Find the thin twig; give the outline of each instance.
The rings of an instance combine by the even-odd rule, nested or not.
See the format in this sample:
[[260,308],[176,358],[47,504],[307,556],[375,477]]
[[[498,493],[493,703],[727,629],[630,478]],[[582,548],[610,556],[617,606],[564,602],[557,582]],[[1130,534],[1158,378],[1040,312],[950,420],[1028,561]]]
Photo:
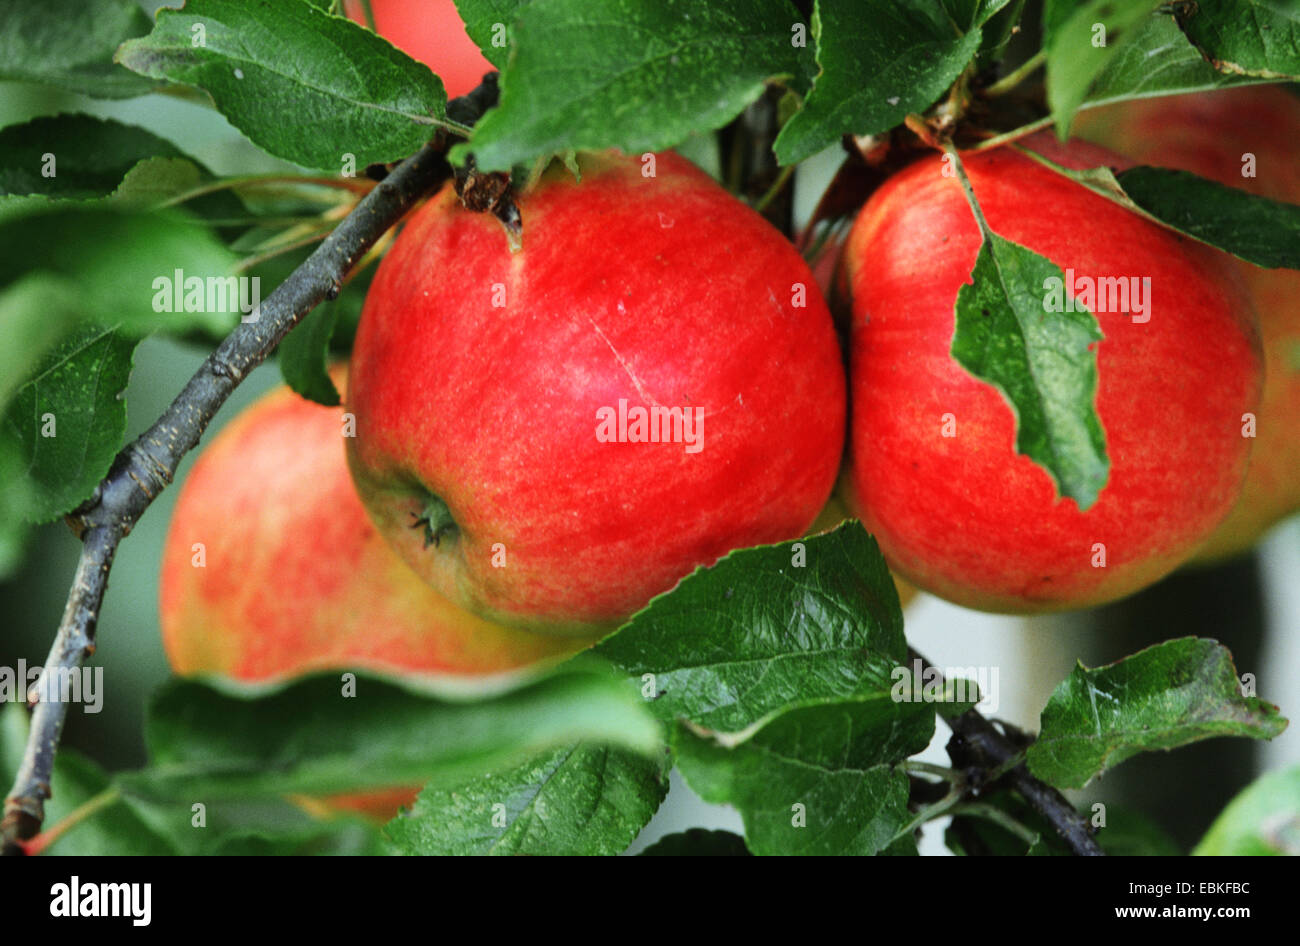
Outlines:
[[[1097,856],[1105,854],[1093,836],[1088,822],[1058,790],[1034,777],[1022,761],[1013,765],[1001,777],[1050,823],[1074,854],[1082,856]],[[1017,746],[976,710],[972,709],[946,722],[954,734],[947,751],[957,767],[975,765],[985,772],[1001,772],[1021,754],[1021,747]],[[914,650],[909,650],[909,660],[920,661],[927,679],[939,673],[928,660]]]

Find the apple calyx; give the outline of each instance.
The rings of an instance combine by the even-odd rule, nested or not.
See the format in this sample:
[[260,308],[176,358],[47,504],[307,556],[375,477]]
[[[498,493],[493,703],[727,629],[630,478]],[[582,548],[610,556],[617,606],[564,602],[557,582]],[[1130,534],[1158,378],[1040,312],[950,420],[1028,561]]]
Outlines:
[[445,537],[454,537],[459,533],[459,528],[445,502],[438,497],[430,494],[426,503],[419,513],[411,513],[414,520],[411,528],[424,528],[424,549],[432,545],[436,548],[440,547],[441,540]]

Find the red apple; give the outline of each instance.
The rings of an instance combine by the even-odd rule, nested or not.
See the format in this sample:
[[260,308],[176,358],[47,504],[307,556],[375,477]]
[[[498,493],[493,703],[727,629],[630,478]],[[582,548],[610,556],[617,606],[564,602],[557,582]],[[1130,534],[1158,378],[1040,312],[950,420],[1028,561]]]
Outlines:
[[[1225,255],[1157,226],[1016,152],[1004,148],[963,157],[980,204],[993,231],[1087,277],[1150,277],[1150,321],[1136,322],[1125,312],[1099,311],[1097,412],[1104,427],[1111,467],[1108,484],[1087,511],[1058,496],[1051,476],[1030,458],[1015,453],[1015,415],[999,390],[969,374],[951,355],[956,294],[969,279],[982,239],[961,187],[937,156],[919,162],[893,177],[873,196],[856,221],[845,248],[852,303],[849,505],[875,535],[891,567],[918,586],[959,604],[989,611],[1029,612],[1090,606],[1117,599],[1151,583],[1185,561],[1225,516],[1240,492],[1249,447],[1240,435],[1241,414],[1257,407],[1261,360],[1250,307]],[[1072,160],[1083,165],[1123,162],[1095,149]]]
[[182,675],[215,674],[243,682],[271,682],[325,669],[371,669],[390,673],[440,675],[459,679],[513,669],[574,649],[565,642],[492,625],[458,609],[417,578],[376,533],[357,498],[344,460],[343,411],[316,405],[282,387],[255,403],[229,424],[202,453],[181,487],[166,542],[161,568],[160,612],[164,645],[173,670]]
[[[1134,101],[1080,113],[1076,126],[1077,133],[1113,148],[1138,162],[1185,170],[1272,199],[1300,204],[1300,100],[1280,86],[1258,86],[1206,93]],[[1276,522],[1300,509],[1300,338],[1300,271],[1280,269],[1268,270],[1238,261],[1259,315],[1265,360],[1265,385],[1258,411],[1250,465],[1240,501],[1195,557],[1199,560],[1216,560],[1247,550]],[[1242,177],[1246,154],[1254,155],[1254,176]]]
[[[826,307],[806,264],[781,234],[684,159],[666,152],[652,157],[583,156],[581,184],[557,165],[518,200],[523,220],[523,247],[516,253],[497,219],[463,209],[450,185],[416,212],[379,267],[368,295],[353,351],[350,401],[358,426],[348,454],[360,494],[381,531],[428,582],[461,605],[498,622],[567,634],[591,634],[615,625],[694,569],[734,549],[803,535],[830,494],[843,448],[845,396],[841,356]],[[636,424],[652,411],[676,413],[674,424]]]
[[[376,533],[357,498],[344,460],[342,410],[318,406],[281,387],[243,411],[203,452],[182,485],[165,546],[161,570],[161,620],[164,645],[173,670],[184,676],[212,674],[247,683],[278,681],[315,671],[368,669],[464,682],[574,651],[573,643],[495,626],[459,610],[418,579]],[[293,796],[299,806],[323,818],[347,811],[385,822],[415,798],[420,786],[398,786],[375,791],[316,798]],[[335,382],[343,389],[343,374],[335,371]]]
[[[412,57],[428,65],[442,80],[449,99],[465,95],[479,84],[483,75],[496,69],[481,53],[476,43],[469,38],[453,0],[371,0],[375,31]],[[346,0],[344,6],[347,16],[355,22],[365,25],[366,20],[360,0]]]

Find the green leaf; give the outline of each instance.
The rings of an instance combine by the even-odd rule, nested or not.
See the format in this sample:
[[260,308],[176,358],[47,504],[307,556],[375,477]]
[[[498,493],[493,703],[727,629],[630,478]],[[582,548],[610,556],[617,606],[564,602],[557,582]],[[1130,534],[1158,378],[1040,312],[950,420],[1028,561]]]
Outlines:
[[142,95],[156,85],[113,64],[113,52],[121,42],[147,33],[152,23],[135,0],[43,0],[39,2],[10,1],[0,5],[0,78],[49,84],[74,92],[102,98],[116,98]]
[[328,373],[330,357],[330,342],[342,308],[335,302],[331,301],[317,307],[283,339],[278,348],[278,361],[284,381],[296,392],[307,399],[328,406],[337,406],[341,401],[339,393]]
[[663,760],[651,760],[617,748],[583,742],[554,749],[507,770],[473,777],[461,782],[426,787],[411,810],[398,815],[384,830],[403,853],[421,855],[611,855],[624,851],[657,810],[666,795],[668,784]]
[[518,9],[512,34],[514,46],[502,76],[500,105],[478,121],[471,142],[451,150],[451,161],[460,163],[470,149],[483,170],[507,170],[514,164],[565,151],[617,148],[629,153],[670,149],[693,133],[715,129],[729,121],[763,92],[767,80],[786,79],[802,89],[814,71],[810,49],[793,46],[794,28],[802,20],[787,0],[718,0],[704,5],[692,0],[608,0],[595,12],[589,0],[536,0]]
[[820,73],[803,107],[782,129],[773,148],[781,164],[794,164],[837,142],[843,134],[874,135],[900,124],[906,115],[926,109],[944,93],[973,57],[982,39],[978,27],[962,34],[955,29],[949,17],[930,0],[819,0],[813,19]]
[[1059,135],[1065,141],[1075,112],[1086,97],[1095,79],[1134,35],[1162,0],[1087,0],[1081,3],[1076,0],[1045,0],[1043,17],[1043,47],[1046,53],[1046,82],[1048,103]]
[[120,784],[135,796],[209,800],[253,798],[291,793],[328,794],[424,783],[451,784],[577,740],[599,741],[649,755],[659,750],[659,729],[622,682],[606,673],[571,669],[483,702],[461,703],[435,699],[371,677],[357,677],[354,696],[344,695],[345,685],[338,676],[316,676],[253,699],[247,694],[226,694],[196,682],[176,682],[166,687],[153,703],[145,730],[152,763],[145,770],[120,777]]
[[244,855],[267,856],[300,855],[371,855],[388,853],[378,826],[357,817],[335,817],[325,821],[311,815],[297,804],[284,798],[270,797],[251,800],[215,801],[200,797],[161,799],[134,796],[128,792],[123,795],[123,803],[151,832],[164,839],[180,854],[189,856],[210,855]]
[[1253,78],[1225,74],[1217,70],[1204,59],[1178,27],[1172,16],[1157,13],[1138,25],[1098,76],[1086,101],[1088,107],[1128,99],[1211,90],[1261,81]]
[[[893,853],[916,853],[913,838],[900,832],[911,819],[907,807],[909,783],[906,773],[889,761],[920,751],[927,743],[926,729],[933,730],[933,712],[927,713],[928,723],[922,722],[916,704],[892,703],[902,728],[891,729],[888,705],[868,702],[796,709],[777,717],[733,748],[678,726],[672,742],[678,766],[690,787],[706,801],[734,806],[744,819],[746,844],[755,854],[874,855],[898,843],[904,848]],[[842,745],[851,736],[851,747]]]
[[717,732],[738,732],[787,707],[841,698],[888,695],[892,670],[907,658],[896,588],[874,540],[855,520],[827,534],[799,541],[732,552],[709,569],[699,569],[636,615],[619,632],[599,644],[594,650],[633,677],[651,699],[650,708],[662,721],[685,718]]
[[233,0],[189,0],[183,10],[162,9],[151,35],[122,44],[116,59],[138,73],[201,87],[211,96],[218,109],[253,142],[270,153],[309,167],[336,170],[343,166],[345,153],[354,155],[358,165],[395,161],[417,151],[445,122],[446,95],[441,81],[431,71],[371,32],[344,18],[330,16],[299,0],[252,4]]
[[1174,12],[1180,26],[1191,42],[1219,70],[1230,73],[1271,78],[1300,78],[1300,7],[1292,0],[1198,0],[1197,4],[1176,4]]
[[[100,197],[111,193],[138,162],[151,157],[181,157],[181,153],[169,142],[141,128],[112,120],[77,114],[64,114],[44,117],[0,130],[0,195],[44,194],[70,198]],[[53,166],[44,158],[47,154],[53,156]]]
[[1008,5],[1011,0],[942,0],[942,6],[955,25],[962,30],[978,29]]
[[1082,511],[1090,507],[1108,480],[1109,468],[1104,432],[1095,407],[1098,374],[1095,344],[1103,337],[1094,315],[1086,310],[1051,312],[1045,301],[1050,279],[1063,286],[1063,271],[1048,259],[988,231],[972,271],[973,284],[962,285],[955,304],[956,327],[950,354],[972,375],[999,388],[1017,416],[1016,451],[1031,458],[1051,475],[1061,494],[1074,499]]
[[12,577],[22,563],[30,531],[28,520],[34,501],[31,488],[24,475],[24,465],[20,446],[13,438],[0,433],[0,581]]
[[1300,765],[1293,765],[1289,768],[1263,775],[1234,798],[1220,814],[1192,853],[1201,856],[1219,856],[1300,855]]
[[118,186],[109,197],[110,202],[123,207],[146,209],[159,207],[168,201],[192,190],[199,185],[203,174],[196,164],[188,159],[176,157],[155,157],[142,160],[128,171]]
[[[144,334],[157,329],[179,331],[198,326],[224,334],[238,319],[238,301],[230,299],[227,282],[236,260],[201,222],[179,211],[144,211],[108,202],[85,203],[30,197],[0,198],[0,288],[31,271],[44,271],[65,276],[78,292],[81,315],[86,322],[117,326],[130,334]],[[202,294],[202,311],[174,311],[174,293],[169,289],[161,294],[158,286],[173,284],[178,270],[186,280],[194,278],[207,282],[208,291]],[[220,294],[211,292],[216,285],[223,289]]]
[[1054,691],[1042,715],[1040,736],[1027,751],[1027,763],[1033,775],[1061,788],[1076,788],[1140,752],[1171,749],[1214,736],[1239,736],[1268,739],[1280,733],[1287,725],[1274,706],[1254,697],[1243,697],[1230,653],[1215,641],[1188,637],[1164,642],[1117,662],[1091,670],[1080,665]]
[[1198,240],[1262,267],[1300,269],[1300,206],[1271,200],[1182,171],[1142,166],[1122,172],[1117,179],[1127,195],[1137,206],[1167,225]]
[[742,837],[729,831],[692,828],[685,831],[667,835],[640,852],[642,856],[751,856]]
[[497,45],[493,42],[501,33],[497,26],[509,27],[521,7],[527,4],[530,0],[456,0],[456,7],[465,25],[467,34],[479,47],[486,59],[499,70],[505,68],[509,53],[509,45]]
[[77,290],[65,278],[44,272],[34,272],[21,277],[0,291],[0,335],[7,341],[0,349],[0,411],[6,407],[15,391],[32,375],[41,359],[65,334],[79,318]]
[[33,378],[17,390],[0,426],[0,437],[15,442],[25,463],[25,480],[30,484],[31,500],[25,511],[30,522],[45,522],[59,517],[86,499],[105,475],[122,444],[126,427],[126,407],[123,397],[129,378],[136,341],[108,328],[91,327],[81,330],[45,357]]
[[[106,805],[73,825],[42,853],[54,855],[83,856],[116,855],[163,855],[177,853],[171,844],[135,815],[128,805],[108,798]],[[48,830],[58,825],[70,814],[92,799],[101,798],[111,787],[110,777],[94,762],[65,747],[60,749],[55,759],[50,799],[46,802],[44,827]],[[10,785],[21,763],[29,731],[29,720],[26,708],[19,702],[0,707],[0,778],[6,786]]]

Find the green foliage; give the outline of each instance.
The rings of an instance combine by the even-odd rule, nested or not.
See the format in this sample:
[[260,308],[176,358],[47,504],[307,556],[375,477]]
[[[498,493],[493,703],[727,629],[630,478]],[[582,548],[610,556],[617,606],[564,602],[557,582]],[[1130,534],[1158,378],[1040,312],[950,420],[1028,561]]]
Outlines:
[[650,759],[613,747],[585,742],[562,746],[511,768],[448,785],[427,786],[412,809],[396,817],[385,829],[402,854],[583,855],[611,855],[624,851],[657,810],[667,792],[666,757]]
[[1094,81],[1151,16],[1162,0],[1087,0],[1081,3],[1074,0],[1045,0],[1043,8],[1043,46],[1047,56],[1046,96],[1061,139],[1066,137],[1076,110],[1085,100]]
[[1171,749],[1207,738],[1228,735],[1267,739],[1277,736],[1287,725],[1275,706],[1252,696],[1244,696],[1230,653],[1215,641],[1182,637],[1156,645],[1115,663],[1089,670],[1080,664],[1054,691],[1042,715],[1039,737],[1026,755],[1031,773],[1060,788],[1079,787],[1139,752]]
[[43,522],[59,517],[88,496],[107,471],[125,435],[126,411],[122,396],[129,377],[136,341],[110,328],[86,328],[52,351],[41,363],[33,377],[17,390],[3,417],[0,440],[12,440],[25,462],[25,475],[34,492],[24,514],[32,522]]
[[498,45],[493,41],[499,34],[498,26],[507,27],[511,24],[519,9],[527,4],[530,0],[456,0],[456,6],[466,27],[467,34],[477,43],[486,59],[498,69],[504,69],[508,61],[509,45]]
[[897,592],[873,539],[855,522],[828,534],[797,542],[738,551],[684,579],[673,592],[656,599],[595,650],[644,686],[652,711],[665,722],[683,718],[718,732],[738,732],[788,707],[843,698],[888,695],[891,671],[907,657]]
[[44,0],[38,4],[11,0],[0,6],[0,78],[44,83],[70,91],[103,98],[118,98],[144,94],[156,85],[112,63],[113,50],[123,41],[147,33],[151,22],[134,0]]
[[[151,157],[181,157],[180,151],[169,142],[139,127],[81,114],[63,114],[39,118],[0,130],[0,195],[42,194],[68,198],[84,198],[104,196],[115,190],[124,177],[138,162]],[[45,154],[53,156],[53,167],[46,164]]]
[[1094,315],[1085,309],[1049,313],[1043,304],[1046,279],[1064,280],[1062,270],[1048,259],[987,230],[972,273],[972,283],[961,286],[955,304],[956,328],[950,353],[973,376],[997,386],[1016,413],[1016,451],[1031,458],[1052,476],[1061,494],[1074,499],[1082,511],[1091,506],[1110,477],[1104,432],[1094,404],[1098,380],[1095,344],[1102,336]]
[[[351,697],[337,674],[252,693],[189,680],[159,693],[147,724],[148,764],[116,775],[69,751],[59,753],[46,825],[82,818],[50,852],[228,854],[615,854],[631,845],[664,800],[672,764],[702,797],[740,811],[746,836],[693,830],[662,839],[646,855],[915,854],[915,826],[937,813],[912,798],[906,761],[933,741],[936,712],[949,718],[968,707],[901,696],[894,683],[909,657],[895,585],[874,540],[855,522],[824,536],[734,552],[659,597],[594,649],[615,671],[579,661],[472,696],[362,675]],[[912,114],[981,94],[1024,6],[1010,0],[817,0],[809,23],[788,0],[457,0],[469,34],[501,72],[501,101],[470,132],[447,119],[442,81],[381,38],[329,11],[328,0],[192,0],[150,22],[133,0],[56,0],[0,6],[0,77],[101,97],[142,95],[174,83],[195,87],[252,142],[278,158],[329,171],[403,159],[443,130],[469,135],[449,157],[503,171],[556,155],[614,147],[634,153],[680,146],[719,155],[720,130],[775,85],[784,89],[774,156],[791,166],[849,136],[887,134]],[[0,549],[0,576],[17,564],[29,523],[57,518],[89,496],[124,442],[126,386],[137,341],[151,331],[221,336],[236,322],[234,312],[156,312],[156,278],[233,273],[236,258],[323,228],[319,204],[238,196],[170,141],[118,121],[63,113],[0,129]],[[1098,325],[1089,312],[1044,313],[1042,283],[1060,269],[984,228],[984,245],[957,299],[952,354],[969,372],[1001,390],[1017,417],[1017,444],[1084,510],[1107,484],[1110,463],[1096,407]],[[1079,107],[1298,75],[1296,21],[1290,7],[1265,0],[1206,0],[1157,10],[1159,2],[1046,0],[1043,22],[1047,104],[1061,132]],[[1078,786],[1134,755],[1220,735],[1268,739],[1286,725],[1271,705],[1240,694],[1230,655],[1215,642],[1182,638],[1093,671],[1080,667],[1054,692],[1026,758],[1032,773],[1060,787]],[[1174,171],[1069,172],[1071,177],[1182,232],[1262,266],[1300,266],[1300,211]],[[946,839],[957,853],[1056,855],[1067,849],[1044,818],[1001,782],[956,809]],[[370,272],[362,273],[280,344],[279,368],[294,390],[323,404],[339,403],[326,366],[349,346]],[[1296,770],[1262,779],[1223,812],[1197,853],[1270,853],[1295,850]],[[416,804],[381,829],[353,817],[320,818],[293,796],[367,791],[423,784]],[[1171,854],[1169,839],[1145,818],[1112,809],[1098,839],[1108,853]],[[0,713],[0,775],[14,774],[27,736],[25,709]],[[307,255],[302,246],[247,269],[272,289]],[[735,154],[715,162],[735,187]]]
[[1229,803],[1193,851],[1194,855],[1221,856],[1300,855],[1300,766],[1294,765],[1289,768],[1265,774],[1245,789]]
[[270,153],[308,167],[337,170],[345,165],[345,155],[353,155],[358,166],[397,160],[416,150],[445,123],[446,94],[440,79],[381,38],[346,19],[330,16],[299,0],[282,0],[273,4],[251,4],[235,0],[190,0],[182,10],[162,10],[151,34],[123,44],[115,58],[141,75],[197,86],[208,93],[219,110],[250,139]]
[[122,784],[132,795],[158,798],[251,799],[282,793],[331,794],[430,782],[448,784],[555,746],[583,739],[623,746],[634,752],[653,753],[659,744],[659,730],[635,697],[607,673],[573,670],[554,675],[485,701],[461,702],[432,698],[379,679],[357,677],[354,692],[347,675],[319,675],[267,694],[225,693],[199,683],[177,681],[155,698],[145,732],[152,764],[148,770],[123,777]]
[[470,148],[484,170],[505,170],[518,163],[572,149],[593,150],[615,147],[631,153],[671,148],[694,132],[712,130],[728,122],[761,93],[767,80],[785,79],[797,88],[807,89],[813,68],[811,48],[791,44],[795,28],[806,27],[788,0],[717,0],[705,5],[692,0],[603,0],[598,18],[587,0],[534,0],[518,10],[512,32],[515,45],[501,79],[501,104],[478,123],[469,145],[452,149],[452,161],[461,161]]
[[1180,25],[1189,39],[1209,62],[1222,71],[1235,74],[1272,78],[1300,78],[1300,7],[1289,0],[1201,0],[1194,4],[1180,5],[1174,9]]
[[959,34],[948,16],[930,0],[820,0],[813,23],[820,74],[802,109],[784,126],[774,148],[783,165],[800,161],[837,142],[842,134],[877,134],[896,126],[910,113],[922,111],[936,101],[970,62],[982,39],[978,26]]
[[1137,167],[1121,173],[1117,179],[1128,197],[1143,210],[1167,225],[1219,249],[1262,267],[1300,269],[1300,206],[1270,200],[1181,171],[1150,167]]

